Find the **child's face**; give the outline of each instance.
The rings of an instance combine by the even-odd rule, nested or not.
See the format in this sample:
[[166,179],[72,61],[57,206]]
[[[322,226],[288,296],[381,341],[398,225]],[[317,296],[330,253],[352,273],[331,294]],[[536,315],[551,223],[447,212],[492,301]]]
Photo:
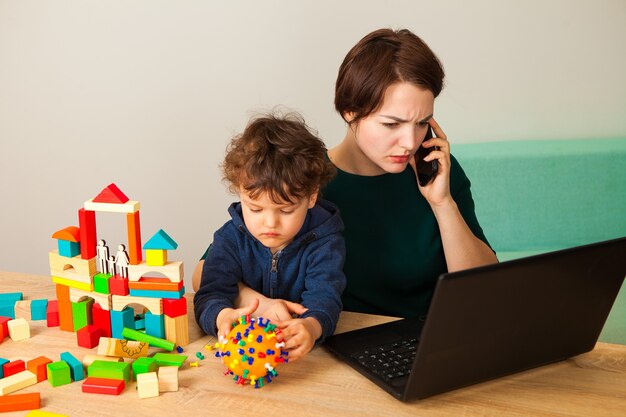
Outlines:
[[304,222],[308,209],[315,205],[317,193],[299,200],[294,204],[287,202],[283,204],[278,204],[273,201],[266,192],[260,194],[256,199],[252,199],[246,191],[242,189],[240,195],[244,222],[250,233],[273,253],[280,251],[289,244],[300,230]]

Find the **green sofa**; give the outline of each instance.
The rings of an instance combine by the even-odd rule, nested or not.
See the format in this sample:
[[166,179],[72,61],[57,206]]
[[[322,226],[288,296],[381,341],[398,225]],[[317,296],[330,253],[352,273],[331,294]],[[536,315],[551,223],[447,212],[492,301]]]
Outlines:
[[[477,216],[490,243],[502,261],[599,241],[626,236],[626,139],[561,140],[492,142],[452,145],[452,153],[460,162],[471,181]],[[623,286],[600,337],[600,341],[626,344],[626,285]]]

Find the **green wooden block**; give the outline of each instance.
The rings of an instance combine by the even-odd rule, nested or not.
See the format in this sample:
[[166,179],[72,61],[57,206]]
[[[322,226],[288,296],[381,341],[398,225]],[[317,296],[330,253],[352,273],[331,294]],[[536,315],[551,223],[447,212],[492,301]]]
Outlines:
[[153,356],[156,361],[158,367],[163,366],[176,366],[180,368],[186,360],[188,356],[174,354],[158,353]]
[[49,363],[46,365],[47,371],[47,378],[51,386],[56,387],[72,383],[71,382],[71,378],[70,367],[66,362],[62,361],[58,361],[56,362]]
[[90,298],[85,300],[77,302],[72,302],[72,312],[73,318],[74,332],[92,323],[92,308],[94,300]]
[[94,275],[94,291],[99,293],[106,294],[110,294],[109,281],[110,277],[111,279],[111,274],[97,273],[99,274]]
[[122,331],[122,336],[125,338],[138,341],[146,342],[153,346],[161,348],[170,351],[174,349],[175,345],[174,343],[164,339],[145,334],[136,330],[124,327]]
[[133,376],[136,380],[137,375],[144,373],[154,372],[157,368],[157,363],[155,359],[146,357],[140,357],[132,363]]
[[96,360],[88,367],[88,377],[105,378],[109,379],[124,380],[127,384],[130,380],[130,371],[131,367],[129,363],[123,362],[115,362]]

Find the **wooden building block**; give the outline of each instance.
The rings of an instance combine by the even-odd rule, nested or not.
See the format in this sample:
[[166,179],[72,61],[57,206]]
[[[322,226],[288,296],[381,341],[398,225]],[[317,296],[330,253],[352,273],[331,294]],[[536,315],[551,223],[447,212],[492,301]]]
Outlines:
[[122,331],[124,327],[134,327],[134,312],[132,308],[128,307],[121,311],[110,310],[111,322],[111,336],[114,338],[122,339]]
[[156,315],[149,313],[151,312],[146,312],[144,318],[145,316],[145,328],[146,334],[157,337],[163,339],[165,338],[164,315]]
[[4,378],[4,364],[11,362],[7,359],[1,358],[0,356],[0,379]]
[[9,300],[18,301],[23,299],[23,293],[21,292],[14,292],[12,293],[0,293],[0,301],[7,301]]
[[129,253],[129,261],[130,265],[137,265],[141,263],[142,259],[141,230],[140,232],[140,215],[138,210],[127,214],[128,249]]
[[28,412],[25,417],[69,417],[66,415],[56,413],[37,410],[36,410]]
[[91,211],[85,208],[78,209],[80,236],[80,243],[81,257],[84,259],[88,259],[95,258],[96,254],[97,236],[95,211]]
[[171,281],[167,278],[155,277],[151,277],[143,276],[138,281],[128,282],[129,289],[142,290],[170,291],[178,291],[184,286],[184,282],[180,281],[176,283]]
[[61,330],[73,332],[74,328],[72,310],[72,304],[69,300],[58,300],[59,324]]
[[170,342],[166,340],[146,334],[130,328],[125,327],[122,332],[122,336],[128,339],[130,339],[149,343],[150,345],[164,349],[170,351],[174,350],[174,343]]
[[13,300],[0,300],[0,316],[10,317],[11,319],[15,319],[15,314],[14,307],[17,301]]
[[56,327],[60,324],[58,300],[49,300],[47,304],[46,315],[47,327]]
[[30,338],[30,329],[28,321],[23,318],[16,318],[18,319],[10,320],[7,324],[10,338],[14,341],[18,341],[28,339]]
[[74,242],[63,240],[57,240],[58,253],[62,256],[67,257],[72,257],[80,255],[80,242]]
[[53,239],[63,240],[73,242],[80,242],[80,229],[75,226],[69,226],[59,230],[52,234]]
[[182,261],[167,262],[164,266],[151,266],[143,262],[137,265],[129,265],[128,269],[129,279],[131,282],[138,281],[145,275],[152,273],[158,273],[162,274],[173,282],[181,282],[184,276],[183,265]]
[[95,354],[86,354],[83,358],[82,363],[84,367],[87,367],[92,364],[95,360],[99,360],[115,362],[119,362],[123,361],[123,358],[119,357],[108,356]]
[[70,287],[61,284],[57,284],[55,287],[56,292],[57,300],[62,301],[71,301],[70,298]]
[[178,366],[163,366],[158,368],[158,372],[159,392],[174,392],[178,391]]
[[72,311],[73,317],[74,331],[77,331],[90,324],[92,324],[92,319],[91,315],[93,302],[95,301],[91,298],[85,300],[77,302],[72,302]]
[[187,314],[187,298],[181,298],[179,299],[163,299],[162,304],[163,302],[163,311],[165,315],[171,318],[182,316]]
[[23,360],[18,359],[10,362],[7,362],[2,365],[3,369],[3,374],[5,378],[19,373],[25,370],[26,368],[25,364]]
[[[136,201],[128,201],[125,203],[120,204],[114,203],[104,203],[94,202],[93,200],[89,200],[84,202],[84,210],[94,212],[100,212],[123,213],[133,213],[139,211],[140,207],[140,202]],[[95,248],[95,241],[94,246]],[[81,227],[82,230],[82,224]]]
[[16,411],[31,410],[40,408],[40,393],[34,392],[35,393],[17,394],[0,396],[0,412],[7,412]]
[[136,379],[137,375],[144,373],[153,372],[157,371],[157,364],[155,358],[142,357],[135,360],[132,364],[132,370],[134,378]]
[[111,183],[100,192],[92,201],[98,203],[104,203],[123,204],[129,201],[129,198],[113,183]]
[[150,266],[164,266],[167,262],[167,251],[160,249],[146,249],[146,264]]
[[143,398],[158,397],[159,393],[159,387],[157,373],[155,372],[146,373],[137,375],[137,389],[139,398]]
[[94,287],[94,291],[98,293],[105,294],[110,294],[109,283],[109,279],[111,278],[111,274],[105,273],[98,273],[93,277]]
[[64,278],[58,276],[52,275],[52,280],[54,283],[69,287],[80,289],[86,291],[93,291],[93,283],[86,283]]
[[97,351],[98,355],[102,355],[126,358],[136,359],[140,357],[144,357],[148,355],[149,344],[147,342],[139,341],[132,341],[121,339],[101,337],[99,342]]
[[68,364],[70,371],[71,379],[74,381],[79,381],[84,379],[84,371],[82,363],[73,355],[69,352],[64,352],[60,354],[60,359]]
[[22,318],[26,320],[31,320],[31,306],[32,300],[20,300],[15,303],[14,308],[15,318]]
[[40,356],[31,360],[26,363],[26,368],[37,376],[37,383],[47,379],[47,371],[46,366],[48,363],[52,363],[52,360],[44,356]]
[[159,229],[146,243],[143,247],[144,250],[160,249],[163,250],[173,250],[177,249],[178,245],[163,229]]
[[[64,278],[63,273],[71,273],[70,277],[76,277],[68,279],[84,280],[84,276],[90,278],[97,273],[96,266],[96,260],[95,255],[90,258],[81,258],[81,256],[71,257],[66,257],[62,256],[56,251],[51,251],[49,254],[49,259],[51,275],[58,275]],[[95,252],[95,243],[93,249]]]
[[115,275],[109,279],[109,290],[112,295],[116,295],[125,296],[129,294],[129,281],[127,277],[122,277],[119,275]]
[[[126,296],[112,295],[112,306],[113,310],[120,311],[130,304],[137,304],[143,306],[149,310],[153,314],[163,314],[162,303],[161,299],[153,299],[142,297],[130,296]],[[134,327],[133,325],[128,327]]]
[[162,353],[156,353],[153,357],[156,361],[158,367],[167,366],[175,366],[179,368],[183,365],[187,358],[187,356],[183,355],[176,354]]
[[103,378],[89,377],[85,379],[82,385],[82,391],[88,393],[92,393],[114,395],[119,395],[123,391],[125,387],[125,383],[123,379],[113,379]]
[[56,387],[64,385],[71,383],[71,378],[70,367],[66,362],[62,361],[56,361],[58,362],[53,362],[46,365],[47,369],[48,380],[51,386]]
[[37,376],[33,373],[27,370],[25,370],[17,374],[6,377],[0,380],[0,396],[9,394],[18,390],[37,384]]
[[102,331],[100,328],[92,324],[83,327],[76,332],[77,336],[77,344],[82,347],[90,349],[99,345],[100,338],[103,336]]
[[31,305],[31,320],[46,320],[46,316],[48,300],[46,299],[39,299],[35,300],[32,300]]
[[165,332],[165,338],[170,341],[178,345],[183,347],[189,344],[188,321],[188,315],[187,314],[172,318],[166,315],[164,316]]
[[95,302],[92,307],[92,315],[93,325],[97,327],[101,330],[101,337],[112,337],[111,320],[110,311],[102,308],[99,303]]
[[88,376],[91,377],[103,378],[118,379],[123,379],[126,383],[130,381],[130,364],[125,362],[113,362],[96,360],[87,368]]
[[5,337],[9,337],[8,324],[8,322],[12,320],[14,318],[8,317],[0,316],[0,343]]
[[70,301],[75,302],[79,302],[89,298],[93,298],[94,302],[99,304],[101,308],[106,310],[110,310],[112,305],[112,301],[111,294],[103,294],[92,291],[86,291],[75,288],[70,288],[69,295]]
[[180,290],[176,291],[165,291],[147,290],[143,290],[129,289],[130,296],[134,296],[148,298],[160,298],[167,299],[165,298],[177,299],[181,299],[185,293],[185,289],[183,286]]

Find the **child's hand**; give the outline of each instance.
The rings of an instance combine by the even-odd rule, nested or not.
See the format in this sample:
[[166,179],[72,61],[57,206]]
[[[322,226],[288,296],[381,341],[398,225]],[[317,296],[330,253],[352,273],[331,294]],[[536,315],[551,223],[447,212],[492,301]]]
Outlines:
[[285,343],[284,349],[289,352],[289,360],[293,361],[297,360],[307,354],[313,347],[316,340],[321,336],[322,332],[321,326],[317,320],[311,317],[303,319],[292,319],[277,323],[277,327],[282,331],[281,335]]
[[222,309],[218,315],[216,320],[217,330],[217,337],[222,336],[226,337],[232,328],[232,323],[239,320],[241,316],[245,316],[250,315],[256,310],[259,304],[259,300],[255,299],[250,305],[238,309],[226,308]]
[[274,299],[272,305],[265,309],[265,311],[258,313],[265,318],[272,320],[274,322],[279,321],[286,321],[292,319],[292,314],[302,315],[308,310],[300,304],[293,302],[288,301],[281,299]]

